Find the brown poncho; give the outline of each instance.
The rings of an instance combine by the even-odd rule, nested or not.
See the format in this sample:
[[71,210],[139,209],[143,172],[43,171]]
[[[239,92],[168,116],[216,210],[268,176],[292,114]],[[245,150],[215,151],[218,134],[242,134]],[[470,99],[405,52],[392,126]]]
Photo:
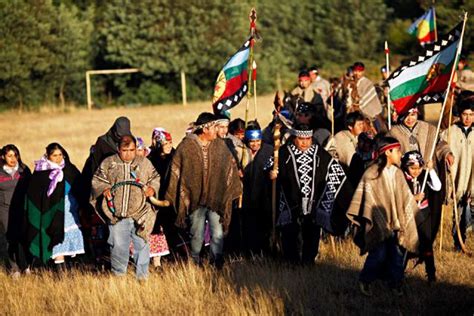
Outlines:
[[[418,235],[415,220],[415,215],[418,211],[417,205],[401,170],[397,168],[394,174],[394,181],[389,184],[383,175],[378,176],[377,165],[372,165],[365,172],[357,188],[347,213],[348,218],[357,226],[356,236],[354,241],[361,249],[361,254],[368,252],[375,246],[392,235],[394,231],[398,231],[397,235],[399,244],[410,252],[416,253],[418,248]],[[393,186],[394,198],[391,199],[390,189],[389,185]],[[398,218],[394,218],[392,210],[396,212]]]
[[106,189],[110,189],[114,184],[139,178],[139,182],[154,189],[155,193],[155,197],[158,197],[160,182],[160,177],[150,161],[146,158],[142,157],[137,157],[130,163],[126,163],[122,161],[118,154],[116,154],[105,159],[95,173],[92,181],[91,204],[95,206],[98,215],[112,224],[116,224],[121,218],[132,218],[139,228],[136,233],[145,240],[152,230],[155,222],[156,214],[152,206],[145,198],[143,189],[133,186],[128,185],[120,186],[115,193],[114,199],[115,213],[111,212],[107,205],[103,200],[103,193]]
[[185,217],[200,207],[206,207],[220,215],[224,227],[224,231],[226,231],[230,222],[232,209],[232,201],[238,198],[242,193],[242,185],[239,178],[235,160],[223,140],[218,138],[209,144],[208,153],[208,174],[205,178],[204,167],[204,158],[202,146],[196,134],[190,134],[185,137],[177,148],[172,162],[171,169],[170,183],[166,195],[166,199],[172,203],[178,213],[177,226],[183,226]]

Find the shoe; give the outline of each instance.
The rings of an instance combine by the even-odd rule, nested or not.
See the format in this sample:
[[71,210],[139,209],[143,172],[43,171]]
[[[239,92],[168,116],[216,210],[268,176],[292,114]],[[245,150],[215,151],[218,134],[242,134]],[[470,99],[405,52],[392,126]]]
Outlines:
[[368,297],[371,297],[372,295],[372,293],[371,288],[369,283],[359,282],[359,288],[362,294]]
[[400,297],[401,297],[405,294],[404,293],[401,286],[399,287],[392,288],[392,292],[395,296]]
[[15,271],[15,272],[10,273],[10,277],[15,280],[18,280],[20,278],[21,274],[19,271]]
[[436,275],[432,274],[434,275],[428,274],[428,276],[427,276],[429,284],[437,283],[436,282],[437,280]]

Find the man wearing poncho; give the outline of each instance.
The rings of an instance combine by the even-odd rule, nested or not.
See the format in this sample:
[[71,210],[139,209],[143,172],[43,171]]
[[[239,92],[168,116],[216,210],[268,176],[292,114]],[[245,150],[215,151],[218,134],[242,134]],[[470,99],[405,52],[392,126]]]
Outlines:
[[352,192],[345,173],[340,164],[334,159],[321,147],[313,143],[313,132],[308,125],[296,125],[291,132],[292,136],[286,144],[280,148],[279,153],[278,169],[269,171],[271,180],[277,179],[279,212],[277,223],[281,231],[282,246],[285,259],[293,263],[314,264],[319,248],[319,241],[322,228],[332,233],[343,233],[346,227],[345,211],[347,206],[343,202],[349,200]]
[[[357,91],[360,98],[359,101],[359,105],[360,111],[372,121],[372,122],[381,115],[382,111],[382,106],[380,102],[373,82],[364,76],[365,72],[365,65],[361,62],[356,62],[353,66],[353,73],[357,83]],[[376,129],[380,130],[381,126],[377,124]]]
[[[119,145],[119,153],[105,159],[96,171],[92,180],[91,204],[95,206],[97,213],[108,223],[110,232],[108,242],[110,246],[112,270],[116,275],[125,275],[128,266],[130,240],[133,241],[135,263],[137,268],[136,273],[138,279],[146,279],[148,275],[149,257],[149,245],[146,241],[148,236],[152,231],[155,222],[156,214],[150,203],[145,198],[158,195],[160,184],[160,178],[152,164],[147,158],[136,156],[136,139],[132,136],[122,136]],[[132,185],[117,185],[125,181],[136,182],[144,185],[143,189]],[[112,187],[117,189],[111,192]]]
[[205,221],[208,219],[212,237],[210,245],[211,253],[211,259],[217,267],[221,267],[223,263],[223,255],[224,235],[229,227],[232,211],[232,201],[238,198],[242,192],[242,186],[238,174],[236,163],[223,139],[217,138],[216,129],[216,116],[211,113],[201,113],[194,124],[193,131],[184,138],[177,148],[172,161],[170,182],[165,198],[171,202],[178,214],[176,224],[180,227],[186,227],[186,217],[189,215],[191,238],[191,256],[197,264],[201,263],[200,254],[204,236]]
[[[474,203],[472,197],[474,190],[474,134],[472,126],[474,118],[474,92],[465,95],[458,103],[458,110],[460,117],[460,121],[451,126],[451,131],[445,130],[441,135],[442,140],[448,141],[453,152],[455,159],[450,171],[455,183],[455,201],[458,205],[460,219],[460,231],[462,240],[465,241],[467,228],[472,224],[472,212],[474,209]],[[461,250],[459,240],[454,232],[454,243],[457,250]]]

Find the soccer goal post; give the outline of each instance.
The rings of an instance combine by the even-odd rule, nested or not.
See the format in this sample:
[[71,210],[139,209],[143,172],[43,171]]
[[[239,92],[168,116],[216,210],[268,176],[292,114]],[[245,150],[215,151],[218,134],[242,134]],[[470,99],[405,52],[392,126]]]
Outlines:
[[87,105],[89,112],[92,108],[92,97],[91,90],[90,79],[92,75],[101,75],[116,74],[133,73],[140,72],[140,69],[136,68],[130,68],[126,69],[119,69],[97,70],[90,70],[86,71],[86,85],[87,101]]

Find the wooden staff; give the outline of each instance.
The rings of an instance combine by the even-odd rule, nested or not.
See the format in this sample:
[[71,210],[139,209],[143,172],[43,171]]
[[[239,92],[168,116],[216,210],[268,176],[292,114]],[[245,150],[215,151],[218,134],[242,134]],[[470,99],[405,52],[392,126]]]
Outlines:
[[[439,251],[442,252],[443,240],[444,235],[443,230],[444,213],[445,209],[445,204],[442,205],[441,214],[441,219],[440,236],[440,240]],[[451,127],[452,113],[452,112],[454,96],[454,93],[451,93],[451,99],[450,101],[451,105],[449,113],[448,128],[448,146],[450,142]]]
[[[272,179],[272,231],[271,244],[273,249],[277,249],[277,243],[276,228],[278,200],[277,193],[276,179]],[[279,122],[276,122],[274,128],[273,134],[274,146],[274,161],[272,171],[278,171],[279,159],[279,151],[281,144],[280,138],[281,134],[280,130],[282,126]]]
[[331,110],[330,108],[331,114],[331,134],[334,139],[335,128],[334,115],[334,90],[331,86],[330,104]]
[[450,177],[453,189],[453,208],[455,221],[456,231],[459,243],[463,253],[468,254],[469,254],[468,250],[463,241],[462,238],[459,225],[459,221],[457,205],[456,190],[454,178],[452,173],[451,172],[449,177]]
[[[387,96],[387,115],[388,125],[388,129],[391,130],[391,107],[390,103],[391,103],[390,97],[390,93],[388,93]],[[386,58],[386,71],[388,76],[390,75],[390,71],[389,54],[388,42],[386,40],[384,49]]]

